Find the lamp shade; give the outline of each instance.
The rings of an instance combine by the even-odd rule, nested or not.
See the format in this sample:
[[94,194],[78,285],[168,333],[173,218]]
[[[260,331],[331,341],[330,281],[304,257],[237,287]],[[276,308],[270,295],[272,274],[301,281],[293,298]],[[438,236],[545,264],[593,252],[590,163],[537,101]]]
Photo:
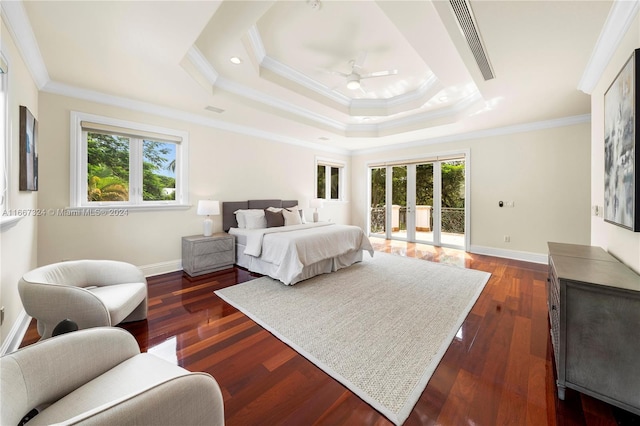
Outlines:
[[197,215],[220,215],[220,210],[219,201],[205,200],[199,200],[197,210]]
[[323,204],[323,199],[315,198],[316,199],[311,199],[309,202],[309,207],[312,208],[316,209],[318,208],[322,208]]

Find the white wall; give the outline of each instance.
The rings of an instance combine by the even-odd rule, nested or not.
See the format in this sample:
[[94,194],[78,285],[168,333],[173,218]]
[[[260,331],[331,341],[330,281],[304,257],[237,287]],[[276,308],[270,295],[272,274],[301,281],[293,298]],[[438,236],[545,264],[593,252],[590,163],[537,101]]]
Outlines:
[[[640,17],[637,17],[615,53],[597,85],[592,93],[591,99],[592,117],[592,133],[591,186],[591,193],[592,205],[604,206],[604,94],[634,50],[640,47]],[[591,244],[601,246],[640,274],[640,232],[633,232],[605,222],[602,217],[593,217],[591,221],[591,229],[592,237]],[[636,151],[636,156],[640,154]]]
[[[69,116],[71,111],[77,111],[189,131],[189,199],[193,207],[187,210],[152,212],[130,212],[127,217],[77,217],[49,216],[40,218],[38,236],[38,260],[41,265],[68,259],[93,258],[124,260],[156,272],[178,268],[181,257],[181,237],[202,233],[202,218],[194,213],[198,199],[208,198],[223,201],[269,198],[298,199],[305,208],[307,200],[313,197],[315,156],[330,157],[350,163],[347,156],[318,152],[311,149],[232,133],[213,128],[42,92],[40,96],[40,189],[39,208],[44,209],[59,209],[69,205]],[[349,203],[332,204],[321,212],[321,218],[329,218],[338,223],[350,223]],[[221,216],[214,217],[214,232],[222,230]],[[311,218],[311,210],[306,210],[307,217]]]
[[[352,156],[352,216],[354,224],[366,227],[367,192],[366,163],[373,161],[413,158],[463,149],[470,149],[471,184],[471,251],[495,254],[518,258],[527,258],[526,254],[546,255],[548,241],[555,241],[588,245],[590,239],[589,198],[590,160],[590,129],[588,123],[487,137],[477,137],[458,141]],[[514,208],[497,207],[500,200],[516,202]],[[511,237],[510,244],[503,241],[504,234]]]
[[[19,179],[19,105],[27,106],[37,120],[39,120],[38,97],[38,90],[10,35],[4,22],[2,22],[0,49],[8,62],[9,70],[9,141],[10,171],[9,180],[9,209],[33,209],[37,207],[38,192],[22,192],[18,191]],[[36,219],[33,215],[23,219],[14,226],[1,232],[0,237],[0,305],[5,306],[5,320],[0,329],[0,339],[4,346],[7,337],[11,338],[12,330],[22,311],[22,305],[17,290],[17,283],[22,274],[36,266],[37,246],[37,232]]]

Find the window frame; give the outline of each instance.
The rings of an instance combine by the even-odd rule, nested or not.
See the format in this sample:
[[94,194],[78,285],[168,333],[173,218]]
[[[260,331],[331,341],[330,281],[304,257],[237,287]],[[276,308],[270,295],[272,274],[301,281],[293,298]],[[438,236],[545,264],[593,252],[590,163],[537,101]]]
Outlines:
[[[191,207],[188,200],[188,178],[187,167],[189,136],[188,132],[184,131],[90,114],[72,111],[70,117],[70,209],[105,209],[150,210],[186,209]],[[87,196],[88,190],[87,174],[88,170],[88,159],[87,136],[89,132],[83,128],[83,121],[111,127],[125,129],[130,143],[129,157],[130,171],[129,201],[123,202],[89,201]],[[144,201],[142,193],[143,183],[142,166],[144,156],[142,146],[145,140],[151,140],[161,142],[170,142],[176,144],[176,160],[175,177],[176,181],[175,200],[164,200]],[[148,133],[166,136],[166,140],[144,137]],[[181,142],[172,142],[179,138]]]
[[[318,166],[325,166],[325,180],[324,197],[317,197],[322,199],[326,202],[341,202],[346,201],[346,192],[345,180],[347,166],[345,162],[333,159],[321,157],[315,157],[314,178],[314,199],[318,194]],[[338,178],[338,198],[331,198],[331,168],[337,168],[339,173]]]
[[11,190],[11,172],[12,150],[12,130],[10,108],[10,88],[9,61],[4,52],[0,51],[0,68],[2,68],[2,72],[0,72],[0,90],[2,94],[0,113],[4,126],[1,126],[3,137],[0,155],[0,161],[2,164],[2,169],[0,173],[0,231],[4,231],[16,225],[24,216],[16,215],[15,211],[11,210],[12,203]]
[[3,53],[0,52],[0,87],[0,92],[2,95],[0,110],[0,119],[4,125],[1,127],[3,130],[3,138],[0,156],[0,161],[2,164],[2,170],[0,178],[0,209],[3,213],[9,210],[10,206],[10,202],[9,198],[10,192],[10,142],[11,138],[10,129],[9,102],[9,78],[7,61]]

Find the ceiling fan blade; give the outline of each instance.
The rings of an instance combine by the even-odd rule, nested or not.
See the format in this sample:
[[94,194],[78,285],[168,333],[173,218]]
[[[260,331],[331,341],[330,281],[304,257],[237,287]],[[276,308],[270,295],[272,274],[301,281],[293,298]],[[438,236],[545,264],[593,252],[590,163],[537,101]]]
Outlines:
[[380,77],[392,75],[397,75],[399,70],[396,69],[392,70],[373,72],[369,73],[360,75],[360,78],[365,78]]
[[362,69],[363,66],[366,59],[367,53],[364,51],[359,53],[357,58],[354,61],[352,69],[352,72],[357,73],[359,74]]
[[350,74],[345,73],[338,71],[325,71],[328,73],[332,75],[336,75],[341,76],[347,78]]

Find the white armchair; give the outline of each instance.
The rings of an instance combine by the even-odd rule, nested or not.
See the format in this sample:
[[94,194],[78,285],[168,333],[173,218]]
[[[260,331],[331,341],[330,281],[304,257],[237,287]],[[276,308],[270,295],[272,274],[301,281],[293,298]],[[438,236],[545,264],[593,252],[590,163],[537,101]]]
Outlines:
[[110,326],[125,322],[144,320],[147,315],[147,285],[145,277],[139,268],[128,263],[108,260],[78,260],[57,263],[44,266],[25,273],[18,283],[18,289],[25,311],[37,321],[37,329],[42,339],[50,338],[54,327],[64,319],[70,319],[76,323],[79,329],[101,326]]
[[120,328],[100,327],[70,333],[41,341],[0,358],[0,391],[1,397],[0,425],[15,425],[34,408],[39,407],[39,413],[29,420],[28,426],[57,424],[164,425],[224,425],[224,409],[222,393],[215,379],[206,373],[193,373],[153,355],[139,352],[138,345],[132,335]]

